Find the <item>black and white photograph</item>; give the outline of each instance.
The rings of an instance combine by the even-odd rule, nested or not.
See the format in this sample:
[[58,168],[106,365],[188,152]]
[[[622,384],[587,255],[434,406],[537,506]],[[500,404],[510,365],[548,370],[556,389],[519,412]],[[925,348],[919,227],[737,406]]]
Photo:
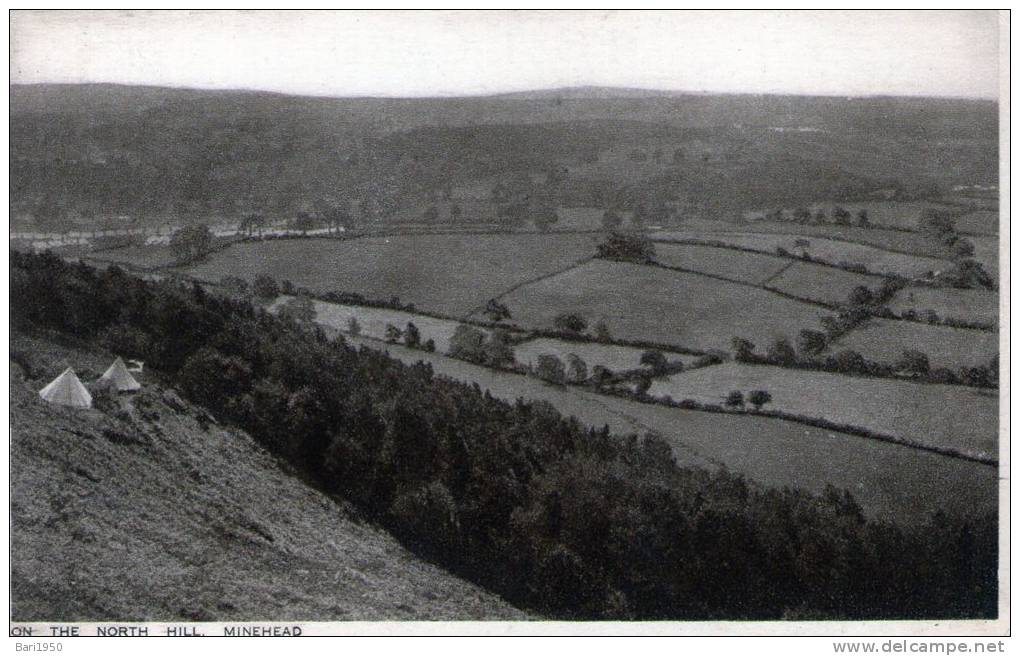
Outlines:
[[398,632],[419,621],[428,633],[601,634],[978,635],[969,652],[996,651],[992,637],[1009,635],[1009,105],[1009,10],[14,10],[9,11],[9,634],[21,642],[80,636],[300,636]]

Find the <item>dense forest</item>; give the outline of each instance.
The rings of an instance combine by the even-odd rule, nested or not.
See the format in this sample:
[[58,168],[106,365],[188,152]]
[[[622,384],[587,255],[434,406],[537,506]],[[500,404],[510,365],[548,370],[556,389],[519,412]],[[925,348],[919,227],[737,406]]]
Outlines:
[[[553,617],[580,619],[846,619],[995,617],[997,604],[997,520],[994,515],[971,522],[937,515],[904,527],[867,520],[849,492],[832,489],[817,497],[797,490],[764,490],[731,473],[679,466],[665,442],[651,435],[620,436],[584,428],[543,402],[506,404],[473,387],[435,376],[427,364],[410,366],[238,301],[212,295],[196,285],[142,281],[114,267],[101,271],[52,256],[11,252],[11,298],[33,300],[11,304],[13,330],[62,336],[142,360],[193,401],[251,433],[270,450],[300,468],[323,489],[346,498],[420,554],[526,608]],[[29,362],[12,351],[13,363]],[[51,372],[27,372],[36,378]]]

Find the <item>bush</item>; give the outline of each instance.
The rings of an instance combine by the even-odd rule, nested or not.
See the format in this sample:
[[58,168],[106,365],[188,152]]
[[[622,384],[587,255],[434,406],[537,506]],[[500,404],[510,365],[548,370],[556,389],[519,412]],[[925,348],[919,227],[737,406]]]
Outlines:
[[653,242],[646,237],[639,235],[630,235],[614,232],[608,236],[604,242],[597,246],[596,257],[614,260],[645,264],[653,262],[655,258],[655,251]]
[[574,313],[564,313],[555,317],[553,322],[556,329],[561,331],[580,335],[587,329],[587,322],[582,315]]
[[786,338],[779,338],[769,347],[767,355],[770,362],[783,366],[793,365],[796,361],[796,353]]
[[412,322],[408,322],[404,332],[404,344],[410,348],[419,348],[421,341],[421,337],[420,332],[416,325]]
[[908,349],[904,350],[896,365],[898,369],[907,373],[915,375],[927,375],[930,370],[929,358],[923,352]]
[[668,362],[666,357],[660,350],[645,350],[640,357],[640,364],[648,366],[655,372],[660,372],[666,369]]
[[567,356],[567,370],[568,380],[573,383],[582,384],[588,379],[588,369],[584,359],[572,353]]
[[743,408],[745,402],[742,392],[735,390],[728,394],[725,400],[725,406],[732,408]]
[[401,330],[392,324],[386,323],[384,331],[384,337],[387,343],[396,343],[400,341],[402,336]]
[[753,406],[754,404],[756,410],[760,410],[762,406],[772,401],[771,395],[768,391],[762,390],[754,390],[748,396],[748,400]]
[[534,373],[537,377],[548,382],[556,384],[564,384],[566,380],[566,372],[564,364],[560,358],[552,354],[542,354],[537,357]]
[[357,318],[352,316],[348,321],[347,325],[347,329],[350,334],[354,336],[359,336],[361,332],[361,327],[360,323]]

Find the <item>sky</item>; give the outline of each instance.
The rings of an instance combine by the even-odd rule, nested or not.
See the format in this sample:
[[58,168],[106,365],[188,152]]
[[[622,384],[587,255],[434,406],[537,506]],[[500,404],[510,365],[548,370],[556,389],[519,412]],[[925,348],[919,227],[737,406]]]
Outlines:
[[470,95],[577,86],[616,86],[694,92],[815,94],[820,95],[908,95],[998,98],[999,18],[997,12],[773,11],[690,12],[532,11],[442,12],[116,11],[14,11],[11,15],[11,82],[104,82],[200,88],[254,89],[306,95],[347,96],[433,96]]

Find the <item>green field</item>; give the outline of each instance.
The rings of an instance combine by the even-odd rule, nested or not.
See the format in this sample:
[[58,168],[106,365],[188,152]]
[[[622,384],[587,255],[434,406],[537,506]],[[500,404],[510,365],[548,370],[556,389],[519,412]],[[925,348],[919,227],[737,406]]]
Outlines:
[[[589,374],[594,366],[601,365],[614,372],[621,372],[641,368],[640,359],[646,349],[608,344],[585,342],[576,342],[558,339],[537,338],[515,346],[515,357],[520,364],[534,365],[539,355],[554,354],[566,363],[569,355],[574,354],[583,359],[589,368]],[[686,367],[694,361],[695,357],[666,352],[668,362],[682,362]]]
[[[595,427],[607,426],[618,434],[655,432],[670,440],[679,463],[695,465],[723,466],[764,486],[803,488],[818,494],[829,484],[850,490],[869,517],[917,524],[939,510],[951,515],[979,516],[997,509],[997,475],[994,467],[885,442],[842,434],[775,418],[690,411],[595,394],[573,388],[550,385],[531,377],[499,372],[446,357],[360,339],[356,343],[383,350],[407,363],[428,362],[438,374],[477,385],[508,402],[519,398],[547,401],[564,414],[574,416],[583,424]],[[706,373],[717,367],[700,370]]]
[[789,260],[769,255],[698,245],[660,243],[655,245],[656,260],[663,265],[697,271],[720,277],[756,285],[760,285],[781,271],[790,264]]
[[793,339],[802,328],[819,328],[819,318],[828,313],[823,309],[763,290],[689,273],[633,264],[596,260],[565,272],[518,288],[500,299],[510,308],[515,322],[529,328],[552,328],[554,317],[565,312],[579,312],[590,324],[603,319],[615,339],[652,342],[699,350],[716,349],[730,350],[732,337],[739,336],[763,345],[783,336]]
[[965,214],[957,219],[955,224],[958,231],[962,233],[984,235],[999,235],[999,215],[998,211],[979,210]]
[[[872,272],[879,274],[894,274],[906,277],[919,277],[929,272],[949,269],[953,264],[946,260],[891,251],[870,245],[817,236],[793,234],[741,232],[653,232],[652,240],[695,240],[707,242],[719,242],[741,248],[746,248],[765,253],[775,253],[779,247],[798,257],[805,253],[816,259],[829,264],[849,263],[862,265]],[[809,228],[812,226],[796,226],[796,228]]]
[[515,285],[555,272],[593,255],[598,235],[560,234],[424,235],[371,237],[346,240],[304,239],[241,243],[211,256],[207,260],[187,268],[187,272],[206,280],[217,281],[229,274],[251,279],[262,273],[319,292],[340,291],[355,292],[372,299],[389,299],[394,296],[419,308],[442,314],[463,315]]
[[833,353],[847,348],[857,351],[867,359],[891,364],[897,362],[904,350],[908,349],[921,351],[927,355],[932,368],[943,367],[954,369],[988,364],[990,360],[998,355],[999,333],[932,325],[916,322],[881,319],[871,319],[866,324],[851,331],[829,348]]
[[902,380],[864,378],[821,372],[729,362],[714,367],[681,373],[654,382],[648,393],[654,396],[668,396],[677,401],[687,399],[721,405],[729,391],[738,390],[746,394],[752,390],[767,390],[774,399],[766,408],[806,417],[823,419],[934,447],[947,448],[972,456],[998,458],[998,395],[996,391],[959,386],[926,384]]
[[898,314],[912,310],[922,317],[929,311],[935,311],[941,319],[949,318],[962,321],[977,322],[993,324],[999,321],[999,300],[997,292],[991,290],[919,287],[908,287],[898,291],[889,304],[889,308]]
[[852,291],[856,288],[862,286],[874,291],[881,287],[885,279],[879,276],[860,274],[824,265],[806,262],[794,262],[791,266],[769,281],[767,287],[795,296],[831,305],[846,303]]

